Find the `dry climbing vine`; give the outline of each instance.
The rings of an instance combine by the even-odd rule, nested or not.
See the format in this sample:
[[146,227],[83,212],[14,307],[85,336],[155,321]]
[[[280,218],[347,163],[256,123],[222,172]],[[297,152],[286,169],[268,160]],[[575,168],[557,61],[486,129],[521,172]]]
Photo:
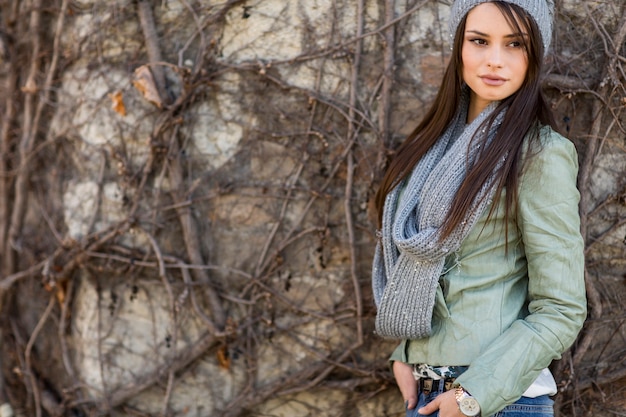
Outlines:
[[[191,27],[161,25],[158,12],[167,2],[140,0],[120,4],[30,0],[1,0],[0,5],[0,377],[0,404],[11,404],[17,415],[146,415],[132,401],[150,389],[160,390],[159,416],[175,415],[172,406],[178,383],[207,356],[225,370],[245,364],[246,382],[212,414],[228,416],[255,415],[256,408],[278,398],[286,402],[302,393],[326,388],[346,393],[344,408],[381,397],[395,398],[397,392],[390,375],[381,343],[372,333],[373,306],[368,279],[374,239],[371,199],[387,159],[427,102],[419,90],[434,88],[415,74],[411,55],[421,48],[444,61],[449,53],[441,34],[428,33],[423,41],[410,41],[414,15],[439,3],[433,0],[378,0],[379,17],[372,22],[369,1],[327,1],[333,21],[322,43],[315,25],[303,29],[311,41],[297,56],[239,61],[220,56],[219,41],[230,16],[253,20],[260,7],[255,1],[231,0],[208,6],[189,0],[178,1]],[[626,241],[626,127],[626,5],[619,2],[564,2],[559,2],[555,43],[545,84],[562,128],[579,150],[582,230],[587,244],[587,286],[591,314],[578,342],[553,368],[560,388],[556,409],[559,415],[624,415],[626,386],[624,292]],[[75,155],[82,142],[73,133],[79,126],[50,129],[62,100],[64,77],[87,56],[93,60],[84,66],[95,73],[101,68],[123,68],[138,96],[150,102],[151,127],[145,141],[148,151],[140,164],[133,163],[130,150],[120,145],[98,148],[102,159],[93,175],[99,191],[95,212],[107,206],[103,191],[108,180],[119,184],[123,217],[97,228],[103,214],[94,217],[81,238],[71,237],[63,210],[63,186],[83,173]],[[153,369],[123,385],[110,387],[99,398],[88,394],[74,358],[78,342],[72,335],[79,286],[86,280],[95,282],[100,309],[115,318],[120,309],[120,287],[132,302],[142,295],[144,281],[164,292],[170,326],[162,344],[183,346],[185,320],[191,316],[201,324],[196,340],[175,351]],[[257,121],[248,125],[232,166],[210,169],[191,156],[185,130],[195,107],[211,98],[231,76],[238,76],[241,108],[255,113]],[[120,25],[135,25],[142,40],[136,54],[120,49],[122,57],[106,55],[98,30],[74,46],[67,39],[66,27],[82,16],[107,16]],[[265,216],[264,223],[240,239],[258,242],[246,260],[231,266],[220,258],[230,227],[217,221],[222,203],[229,200],[228,212],[236,212],[238,201],[249,201],[255,216]],[[278,340],[304,352],[308,361],[275,380],[258,381],[261,347]],[[256,178],[236,168],[264,158],[261,141],[284,153],[284,176]],[[317,279],[338,276],[332,283],[342,295],[328,302],[309,288],[304,297],[294,292],[301,276],[307,274]],[[121,115],[134,111],[121,92],[113,88],[100,100]],[[322,335],[313,342],[303,328],[325,322],[344,332],[344,340]],[[302,86],[284,74],[301,68],[313,69],[315,83]],[[354,8],[354,31],[347,37],[339,22],[342,9]],[[330,64],[346,69],[334,89],[326,88]],[[102,341],[98,347],[101,366],[109,365]],[[185,42],[166,42],[185,29]],[[143,246],[128,245],[129,236],[142,240]]]

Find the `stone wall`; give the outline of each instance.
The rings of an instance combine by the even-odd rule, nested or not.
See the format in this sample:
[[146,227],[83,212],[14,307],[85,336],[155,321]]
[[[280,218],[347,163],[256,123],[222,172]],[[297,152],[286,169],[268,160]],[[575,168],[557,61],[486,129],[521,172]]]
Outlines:
[[[101,410],[113,405],[113,415],[129,415],[111,400],[175,362],[200,341],[208,329],[204,318],[212,319],[202,286],[213,285],[219,292],[233,334],[217,342],[185,369],[125,400],[126,405],[153,416],[166,409],[174,415],[228,415],[249,391],[261,398],[243,404],[251,415],[334,415],[401,414],[402,403],[394,389],[370,399],[367,393],[385,381],[351,382],[350,374],[364,367],[371,374],[382,367],[394,344],[371,337],[372,306],[368,286],[373,230],[369,203],[379,168],[382,139],[376,130],[383,73],[381,27],[384,22],[384,3],[367,1],[359,11],[356,2],[290,2],[265,0],[232,5],[221,18],[198,31],[223,5],[195,4],[168,0],[152,7],[168,85],[169,104],[138,87],[138,68],[149,64],[134,2],[119,1],[112,5],[84,1],[64,33],[64,42],[79,58],[64,70],[51,134],[64,137],[72,144],[70,173],[61,186],[67,237],[79,241],[119,228],[131,215],[137,218],[114,239],[126,253],[150,258],[149,267],[124,268],[113,259],[99,262],[100,270],[80,272],[74,295],[71,326],[73,367],[84,388],[81,394]],[[406,69],[405,87],[393,94],[405,107],[393,113],[391,131],[403,129],[432,95],[442,69],[445,36],[437,19],[446,15],[447,5],[425,4],[407,16],[399,46]],[[189,259],[175,204],[188,205],[211,282],[190,282],[176,265]],[[159,277],[152,245],[167,259],[166,277]],[[414,46],[424,36],[433,42],[423,60]],[[332,384],[314,382],[325,367],[338,376]],[[353,84],[352,74],[357,47],[362,61]],[[354,173],[346,173],[348,152],[355,163]],[[353,218],[349,237],[346,225],[346,206]],[[182,178],[177,179],[170,164],[182,166]],[[164,118],[176,126],[157,131]],[[346,201],[346,175],[354,179]],[[140,177],[151,166],[142,190]],[[356,305],[354,284],[363,299]],[[177,99],[185,103],[169,113]],[[398,16],[407,11],[399,4],[395,12]],[[359,23],[365,36],[356,38]],[[329,365],[338,360],[346,369]],[[351,386],[364,390],[355,396]],[[177,140],[175,151],[167,141]]]
[[[29,206],[19,267],[25,270],[44,258],[35,278],[15,272],[2,282],[20,288],[12,311],[27,334],[35,333],[39,323],[48,322],[32,353],[41,384],[40,398],[56,397],[56,402],[12,401],[17,414],[25,415],[37,408],[66,415],[277,416],[403,416],[402,398],[393,384],[386,359],[396,344],[373,335],[374,308],[369,283],[376,220],[371,201],[388,155],[417,122],[436,91],[450,52],[446,25],[449,1],[334,0],[114,1],[74,0],[65,12],[57,52],[62,63],[40,134],[43,151],[38,153]],[[619,293],[626,269],[622,240],[626,230],[623,220],[626,159],[619,74],[592,67],[590,58],[605,56],[589,16],[611,34],[617,33],[619,5],[565,0],[558,2],[558,25],[546,83],[562,130],[571,134],[581,156],[584,219],[590,245],[590,279]],[[612,327],[585,347],[596,351],[612,344]],[[9,386],[30,386],[27,378],[7,371]],[[149,37],[150,20],[138,10],[147,3],[157,36]],[[593,105],[593,95],[605,94],[610,111]],[[46,15],[52,31],[60,2]],[[602,302],[615,314],[619,305],[608,295]],[[37,398],[30,388],[14,388],[28,398]],[[578,364],[593,363],[583,349]],[[595,126],[594,108],[606,115]]]

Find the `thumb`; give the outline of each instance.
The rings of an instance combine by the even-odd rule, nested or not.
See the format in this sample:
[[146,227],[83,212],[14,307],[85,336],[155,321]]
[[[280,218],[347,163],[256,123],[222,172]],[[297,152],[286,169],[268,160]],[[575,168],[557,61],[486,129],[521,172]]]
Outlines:
[[406,399],[405,404],[408,410],[411,410],[415,408],[417,404],[417,396],[415,395],[409,395]]
[[417,382],[412,373],[412,367],[404,363],[396,361],[393,365],[393,370],[395,378],[404,400],[406,407],[410,410],[414,409],[417,404]]

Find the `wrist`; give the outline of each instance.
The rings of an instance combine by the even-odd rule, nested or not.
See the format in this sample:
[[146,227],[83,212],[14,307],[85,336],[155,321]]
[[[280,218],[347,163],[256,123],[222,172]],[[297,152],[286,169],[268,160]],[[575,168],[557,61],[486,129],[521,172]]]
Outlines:
[[455,391],[455,395],[458,407],[462,414],[468,417],[480,417],[481,413],[480,406],[477,400],[461,386],[458,386]]

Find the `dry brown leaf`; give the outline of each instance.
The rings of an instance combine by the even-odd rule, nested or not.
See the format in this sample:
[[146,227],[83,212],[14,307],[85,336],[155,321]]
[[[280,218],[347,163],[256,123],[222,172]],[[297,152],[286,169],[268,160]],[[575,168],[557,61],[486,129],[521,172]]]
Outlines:
[[162,108],[163,103],[159,93],[152,73],[147,65],[144,65],[137,68],[134,73],[133,85],[142,95],[145,99],[160,108]]
[[65,289],[62,287],[58,287],[57,291],[56,292],[56,296],[57,300],[60,305],[63,305],[65,301]]
[[112,101],[112,109],[122,116],[126,116],[126,110],[125,105],[123,100],[123,96],[121,91],[117,91],[117,92],[110,94],[109,93],[109,97]]
[[56,290],[57,288],[56,295],[57,300],[59,303],[59,305],[63,305],[65,302],[67,292],[68,282],[67,280],[63,280],[58,282],[57,281]]
[[21,87],[21,91],[25,93],[28,93],[33,94],[37,92],[38,88],[34,80],[33,80],[30,76],[24,86]]
[[231,361],[229,356],[228,354],[227,347],[226,345],[222,345],[217,351],[217,358],[219,365],[223,368],[227,370],[230,370],[231,365]]

